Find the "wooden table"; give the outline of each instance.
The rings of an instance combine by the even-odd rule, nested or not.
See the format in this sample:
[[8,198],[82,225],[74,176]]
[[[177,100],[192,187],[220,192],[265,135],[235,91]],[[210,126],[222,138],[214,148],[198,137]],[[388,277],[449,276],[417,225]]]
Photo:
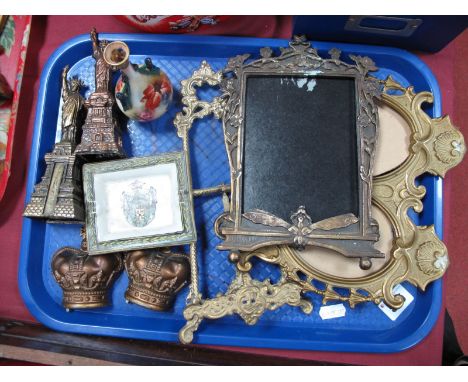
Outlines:
[[15,321],[0,319],[0,358],[30,362],[38,364],[57,365],[86,365],[90,366],[107,365],[176,365],[180,366],[189,365],[331,365],[334,363],[272,356],[252,355],[247,353],[190,345],[153,341],[136,340],[68,334],[53,331],[39,324],[32,324],[20,321]]

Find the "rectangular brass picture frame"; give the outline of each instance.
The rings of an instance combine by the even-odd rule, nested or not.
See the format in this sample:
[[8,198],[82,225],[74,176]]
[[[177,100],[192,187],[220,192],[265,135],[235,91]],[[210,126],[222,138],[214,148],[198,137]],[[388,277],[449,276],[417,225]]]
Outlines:
[[190,191],[185,156],[181,151],[153,156],[87,164],[83,165],[83,177],[86,212],[86,228],[88,244],[88,250],[91,255],[140,249],[184,245],[196,241],[196,235],[192,196]]
[[[321,58],[305,39],[296,36],[288,48],[281,49],[280,56],[275,56],[270,48],[260,49],[261,59],[249,60],[248,54],[231,58],[224,72],[225,79],[220,83],[226,100],[223,112],[223,123],[225,142],[231,170],[231,197],[230,210],[219,217],[215,229],[224,240],[217,248],[233,252],[250,251],[270,245],[288,244],[300,249],[308,245],[315,245],[335,250],[346,256],[361,258],[361,268],[371,267],[370,258],[385,256],[373,247],[379,236],[378,224],[370,215],[373,164],[378,125],[377,107],[373,100],[381,95],[381,83],[375,78],[368,75],[368,71],[378,70],[370,58],[351,55],[352,64],[340,60],[340,51],[336,49],[331,50],[329,59]],[[270,125],[272,135],[279,132],[272,127],[279,125],[267,117],[263,121],[259,113],[268,114],[267,105],[258,112],[248,112],[248,99],[257,101],[262,95],[258,91],[254,98],[249,93],[252,81],[271,79],[271,89],[278,89],[279,82],[293,82],[299,87],[310,86],[311,92],[319,80],[324,87],[328,78],[334,81],[338,79],[348,80],[355,107],[350,115],[355,129],[355,163],[348,176],[356,180],[346,187],[355,187],[357,204],[346,203],[329,216],[326,211],[314,215],[314,203],[310,200],[298,201],[296,207],[276,208],[277,213],[254,206],[265,204],[271,206],[280,203],[285,203],[301,194],[306,199],[313,189],[307,189],[307,176],[296,169],[298,161],[314,154],[314,142],[309,142],[311,150],[305,150],[294,157],[284,154],[284,162],[290,185],[275,178],[275,167],[269,169],[274,187],[268,181],[259,182],[255,179],[259,168],[270,160],[279,165],[282,159],[278,160],[287,149],[281,142],[288,139],[272,139],[277,145],[262,151],[263,155],[249,155],[249,140],[253,135],[246,132],[246,128],[263,130],[260,143],[255,147],[269,146]],[[329,160],[333,160],[333,148],[344,139],[339,133],[328,144]],[[334,186],[327,201],[332,204],[341,197],[339,187]],[[286,116],[285,125],[293,126],[292,119],[301,118],[302,113],[294,107],[294,114]],[[244,198],[251,191],[244,189],[246,179],[257,188],[251,192],[256,202]],[[346,102],[336,93],[336,100],[330,99],[335,102]],[[269,204],[262,199],[275,198],[279,199]],[[298,105],[305,104],[304,100],[293,99]],[[247,118],[255,118],[255,123],[249,125]],[[244,160],[249,157],[257,159],[249,163]],[[280,93],[272,91],[273,95],[280,97]],[[269,110],[274,114],[274,103]],[[290,211],[290,216],[285,216],[285,211]],[[317,125],[322,121],[310,121]],[[262,87],[267,93],[267,84]],[[290,101],[286,96],[281,99]],[[320,203],[319,197],[315,204]]]

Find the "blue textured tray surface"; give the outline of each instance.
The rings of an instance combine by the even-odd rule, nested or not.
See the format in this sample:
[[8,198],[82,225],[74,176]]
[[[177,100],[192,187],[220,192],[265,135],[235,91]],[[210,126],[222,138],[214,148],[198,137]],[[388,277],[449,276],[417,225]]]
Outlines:
[[[441,301],[441,281],[436,281],[423,294],[407,283],[406,288],[415,296],[415,300],[395,322],[391,321],[373,304],[362,304],[353,309],[347,308],[346,317],[323,321],[318,313],[321,302],[319,296],[308,294],[315,308],[312,314],[306,316],[298,308],[286,307],[265,313],[256,326],[248,327],[236,316],[203,323],[195,337],[194,343],[296,349],[375,352],[395,352],[411,347],[427,335],[437,319]],[[106,308],[66,313],[61,306],[62,292],[50,273],[50,261],[55,251],[63,246],[80,246],[79,226],[52,224],[24,219],[19,278],[21,293],[28,307],[38,320],[54,329],[82,333],[160,340],[176,341],[178,332],[184,323],[182,312],[188,290],[184,289],[178,296],[173,312],[154,312],[132,304],[126,304],[123,297],[128,281],[124,272],[117,281],[112,292],[112,306]],[[150,123],[130,122],[124,132],[124,145],[128,156],[144,156],[181,149],[181,143],[172,124],[175,114],[181,110],[180,81],[189,77],[205,58],[215,70],[222,69],[230,56],[247,52],[257,56],[259,48],[266,46],[276,47],[288,45],[286,40],[180,36],[102,35],[103,39],[127,41],[132,53],[131,62],[140,63],[148,56],[167,73],[175,89],[174,102],[168,113],[160,119]],[[51,57],[42,74],[27,190],[27,201],[44,170],[43,155],[52,148],[59,127],[60,101],[59,74],[64,65],[71,64],[70,75],[78,75],[87,85],[86,96],[94,90],[94,61],[91,55],[91,45],[87,36],[80,36],[65,44]],[[219,240],[213,233],[213,222],[222,211],[221,197],[195,198],[195,212],[198,235],[200,283],[204,296],[211,297],[226,290],[234,274],[233,266],[227,261],[227,253],[215,250]],[[417,91],[428,90],[434,93],[435,103],[426,111],[433,116],[440,115],[440,97],[437,84],[428,69],[417,58],[400,50],[344,44],[315,43],[322,56],[332,47],[339,47],[345,55],[351,53],[371,56],[381,69],[375,75],[382,79],[390,74],[405,86],[411,83]],[[220,122],[210,117],[196,122],[190,133],[194,189],[230,182],[229,171]],[[413,218],[423,224],[436,224],[437,233],[441,234],[441,180],[431,176],[426,176],[421,180],[427,189],[424,214]],[[256,278],[277,280],[279,273],[275,267],[257,262],[252,273]],[[200,98],[209,99],[218,94],[218,90],[202,88],[199,92]]]

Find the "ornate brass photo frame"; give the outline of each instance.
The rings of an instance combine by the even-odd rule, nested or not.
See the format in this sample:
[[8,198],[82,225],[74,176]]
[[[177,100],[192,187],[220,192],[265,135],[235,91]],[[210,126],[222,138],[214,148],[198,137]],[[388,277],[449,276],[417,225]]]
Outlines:
[[220,85],[226,99],[222,118],[227,152],[231,169],[232,192],[230,210],[217,221],[216,231],[224,241],[217,248],[233,252],[252,251],[266,246],[288,244],[300,249],[308,245],[330,248],[348,257],[359,257],[361,269],[371,268],[371,258],[385,256],[373,247],[379,238],[378,227],[370,212],[373,165],[378,125],[377,109],[374,100],[380,97],[381,83],[367,73],[377,69],[372,60],[366,57],[350,56],[353,65],[340,60],[340,51],[332,50],[330,59],[323,59],[303,38],[297,38],[276,57],[268,47],[261,50],[261,59],[248,61],[249,55],[241,55],[230,60],[224,71],[225,78]]
[[189,185],[187,166],[184,152],[173,152],[149,157],[140,157],[123,160],[85,164],[83,168],[83,177],[86,212],[86,225],[89,255],[188,244],[196,240],[192,195]]
[[[394,293],[394,286],[406,281],[424,290],[429,283],[443,276],[449,263],[446,247],[436,234],[433,226],[417,226],[407,214],[411,207],[417,214],[423,211],[422,199],[426,194],[425,186],[417,184],[417,178],[425,173],[441,176],[461,162],[466,151],[463,135],[451,123],[449,117],[431,118],[422,109],[422,103],[432,103],[432,94],[428,92],[415,93],[412,87],[405,88],[388,76],[387,80],[370,82],[380,95],[380,103],[399,115],[407,125],[409,130],[408,155],[402,163],[372,179],[372,205],[383,214],[391,226],[391,248],[382,267],[377,270],[367,270],[365,275],[360,277],[341,277],[319,270],[304,260],[304,253],[285,243],[281,243],[250,251],[238,251],[235,245],[228,258],[236,265],[236,275],[226,292],[210,299],[203,299],[198,282],[198,270],[195,257],[191,252],[192,274],[189,298],[183,314],[188,323],[179,331],[180,342],[190,343],[196,330],[204,319],[216,319],[235,313],[249,325],[254,325],[266,310],[274,310],[286,304],[300,307],[304,313],[310,314],[313,308],[311,302],[304,298],[304,292],[313,292],[321,295],[323,304],[332,301],[347,301],[352,309],[361,302],[385,303],[393,309],[398,309],[404,304],[404,297]],[[238,129],[242,121],[238,103],[232,103],[233,81],[226,73],[243,66],[248,56],[244,55],[231,60],[226,71],[214,72],[205,61],[189,80],[182,81],[183,111],[177,114],[174,123],[180,135],[190,129],[195,119],[205,117],[211,114],[218,119],[224,118],[224,132],[231,168],[232,191],[230,203],[225,203],[225,212],[215,224],[215,229],[222,239],[235,230],[236,209],[236,196],[240,193],[238,178],[241,174],[236,166],[239,162],[238,144],[239,140]],[[250,275],[252,257],[280,266],[281,278],[277,283],[255,280]],[[280,57],[294,55],[294,45],[310,58],[302,59],[303,53],[295,57],[301,65],[307,65],[307,61],[314,62],[317,54],[303,39],[296,38],[290,48],[283,49]],[[195,89],[206,84],[230,90],[210,102],[198,100]],[[277,65],[270,48],[265,48],[260,52],[263,58],[254,62],[261,66],[265,59],[271,65]],[[356,57],[356,66],[372,64],[370,59]],[[329,63],[339,59],[339,51],[331,49]],[[318,287],[314,280],[322,282],[324,286]],[[349,290],[345,294],[337,288]],[[234,120],[225,119],[232,115]],[[239,93],[234,98],[240,100]]]

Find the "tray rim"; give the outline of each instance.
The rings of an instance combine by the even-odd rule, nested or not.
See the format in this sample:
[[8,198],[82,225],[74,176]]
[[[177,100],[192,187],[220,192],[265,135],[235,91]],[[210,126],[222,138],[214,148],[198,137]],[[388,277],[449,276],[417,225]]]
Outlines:
[[[407,336],[394,342],[380,343],[354,343],[350,341],[330,343],[313,340],[306,340],[299,342],[293,340],[258,337],[245,337],[234,335],[221,335],[200,332],[197,336],[197,344],[270,348],[277,349],[354,352],[393,353],[407,350],[422,341],[430,332],[438,319],[442,304],[442,288],[443,282],[441,278],[431,284],[433,296],[429,312],[418,328]],[[27,276],[32,220],[28,218],[23,218],[22,234],[18,275],[18,282],[21,296],[27,307],[34,317],[43,324],[55,330],[82,334],[84,328],[87,334],[157,340],[153,337],[149,339],[146,333],[158,333],[158,340],[174,341],[173,334],[166,331],[122,329],[117,327],[86,325],[60,321],[53,318],[34,300],[30,288],[30,282]],[[26,200],[29,200],[37,178],[40,141],[44,114],[44,104],[48,86],[48,81],[52,70],[62,54],[89,39],[87,33],[70,39],[57,48],[48,60],[41,73],[35,117],[33,138],[26,187]],[[111,34],[101,33],[100,37],[108,40],[119,39],[129,42],[175,43],[179,42],[203,45],[225,45],[238,47],[249,44],[260,48],[264,46],[285,46],[289,40],[283,39],[244,37],[170,35],[128,34]],[[441,117],[441,93],[436,79],[426,64],[413,54],[401,49],[367,45],[327,42],[312,42],[313,46],[320,50],[334,47],[346,51],[354,48],[362,54],[378,54],[395,55],[407,62],[424,76],[434,97],[433,118]],[[433,178],[434,199],[432,208],[436,233],[442,239],[442,216],[443,212],[442,195],[442,180],[439,176]]]

